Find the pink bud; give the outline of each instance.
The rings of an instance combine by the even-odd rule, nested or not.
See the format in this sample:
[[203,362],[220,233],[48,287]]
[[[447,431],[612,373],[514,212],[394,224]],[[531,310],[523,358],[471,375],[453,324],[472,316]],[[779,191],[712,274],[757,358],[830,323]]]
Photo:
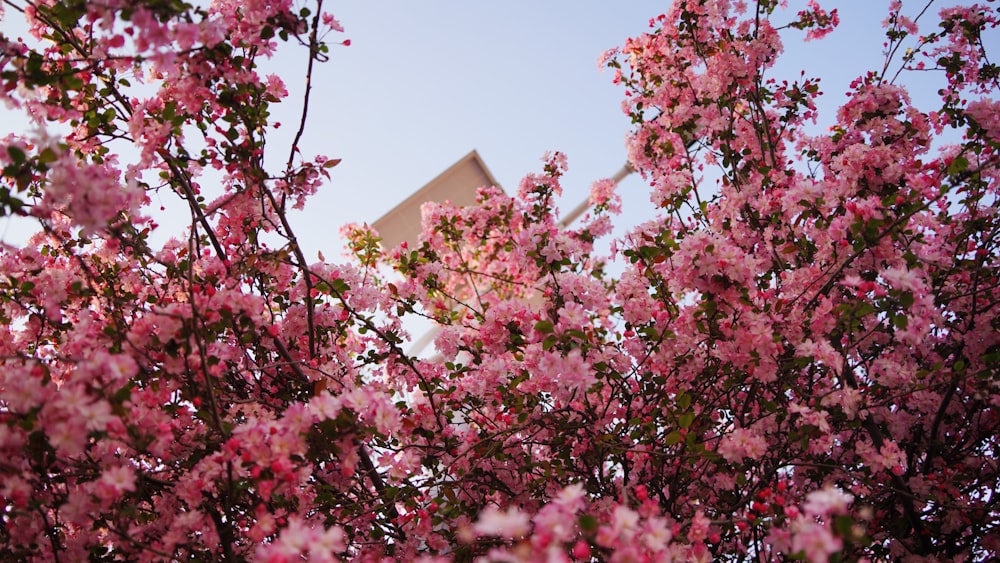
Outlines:
[[584,560],[589,559],[591,555],[591,551],[590,547],[588,543],[581,539],[576,543],[572,549],[572,556],[576,559],[580,560]]

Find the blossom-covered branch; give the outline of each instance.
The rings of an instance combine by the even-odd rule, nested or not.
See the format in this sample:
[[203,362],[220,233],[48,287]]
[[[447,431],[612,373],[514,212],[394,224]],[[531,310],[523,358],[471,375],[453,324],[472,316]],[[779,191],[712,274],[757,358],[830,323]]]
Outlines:
[[[302,154],[313,68],[329,56],[342,27],[322,4],[221,0],[203,6],[178,2],[7,2],[6,17],[24,17],[28,39],[0,39],[0,98],[35,121],[33,130],[5,137],[0,155],[0,211],[36,222],[39,232],[26,245],[0,247],[0,556],[5,559],[61,560],[476,560],[987,560],[1000,550],[998,468],[1000,325],[1000,259],[998,73],[983,40],[999,23],[992,6],[948,7],[938,13],[891,4],[884,57],[852,83],[827,132],[811,134],[821,95],[818,76],[780,81],[773,68],[788,41],[817,40],[836,31],[840,15],[815,3],[789,13],[772,1],[678,0],[643,33],[602,58],[626,93],[630,164],[647,180],[660,215],[611,243],[620,264],[594,250],[622,206],[611,180],[594,182],[593,209],[578,228],[566,228],[554,206],[569,159],[555,152],[510,195],[484,185],[474,206],[426,205],[420,241],[387,249],[368,227],[348,227],[351,263],[307,262],[288,216],[328,179],[338,159]],[[268,142],[273,104],[291,103],[283,80],[305,80],[298,131],[288,147]],[[281,49],[309,61],[305,77],[262,76],[258,64]],[[939,78],[940,103],[918,108],[904,86],[910,70]],[[437,331],[431,358],[407,354],[409,320],[432,321]],[[190,221],[169,234],[153,201],[181,201]],[[272,171],[267,150],[290,155]]]

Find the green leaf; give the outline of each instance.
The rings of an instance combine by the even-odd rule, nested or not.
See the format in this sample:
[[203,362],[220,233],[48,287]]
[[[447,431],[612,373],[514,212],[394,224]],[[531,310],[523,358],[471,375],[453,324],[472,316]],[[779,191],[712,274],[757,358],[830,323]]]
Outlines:
[[668,446],[676,445],[682,441],[682,437],[679,431],[674,431],[670,433],[665,437],[665,444]]
[[48,164],[53,162],[57,160],[58,156],[52,148],[48,147],[42,150],[38,157],[38,161],[43,164]]
[[597,520],[594,516],[588,514],[584,514],[579,517],[578,522],[581,530],[586,531],[592,531],[596,530],[598,525]]
[[994,366],[1000,362],[1000,347],[988,352],[982,356],[983,363],[987,366]]
[[330,281],[332,288],[338,295],[342,295],[346,293],[350,290],[350,286],[344,281],[340,279],[334,279]]
[[848,515],[840,515],[834,518],[833,528],[838,532],[840,536],[849,538],[853,536],[853,531],[854,521],[852,517]]
[[875,309],[873,305],[867,302],[861,302],[856,306],[855,313],[856,317],[861,317],[866,316],[873,313]]
[[23,163],[26,159],[26,155],[25,151],[18,147],[10,144],[7,148],[7,152],[15,164],[19,164]]
[[961,155],[959,155],[953,159],[947,170],[950,175],[955,175],[959,174],[967,169],[969,165],[969,162],[967,158]]
[[903,291],[899,297],[900,305],[905,308],[909,308],[913,305],[914,301],[914,296],[912,292],[908,291]]
[[690,427],[694,420],[694,413],[687,413],[679,416],[679,424],[682,428],[686,429]]
[[542,320],[537,322],[534,327],[537,332],[544,334],[548,334],[554,332],[554,326],[552,322],[546,320]]
[[688,393],[683,393],[677,397],[676,402],[679,409],[683,411],[688,409],[691,403],[691,397]]
[[542,347],[544,351],[547,351],[553,347],[556,343],[558,339],[553,335],[549,335],[551,336],[546,337],[542,343]]

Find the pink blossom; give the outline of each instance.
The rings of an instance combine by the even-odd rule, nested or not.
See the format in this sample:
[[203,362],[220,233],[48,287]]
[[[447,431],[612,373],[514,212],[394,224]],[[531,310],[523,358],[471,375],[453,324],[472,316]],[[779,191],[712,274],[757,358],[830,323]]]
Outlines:
[[672,538],[672,532],[665,519],[661,518],[651,518],[646,523],[642,533],[640,535],[645,546],[653,552],[661,552],[666,549]]
[[803,508],[807,514],[815,516],[828,516],[834,514],[843,514],[847,512],[847,509],[853,498],[850,494],[845,493],[832,486],[827,486],[822,489],[811,492],[806,498],[806,502]]
[[84,233],[90,235],[102,230],[119,217],[129,218],[135,215],[145,195],[133,184],[119,182],[117,172],[106,167],[83,163],[69,155],[65,155],[52,164],[42,210],[62,212],[69,216],[74,222],[83,228]]
[[689,540],[696,543],[704,541],[708,537],[711,521],[702,509],[697,509],[691,521],[691,525],[687,535]]
[[972,118],[981,129],[986,137],[995,142],[1000,141],[1000,103],[994,100],[984,99],[971,102],[966,108],[966,114]]
[[107,501],[116,500],[122,493],[134,491],[136,478],[133,470],[125,466],[120,466],[107,469],[99,479],[95,490],[98,497],[103,500]]
[[918,271],[901,268],[889,268],[884,270],[880,274],[884,280],[895,289],[908,292],[917,295],[923,294],[925,290],[925,284]]
[[283,81],[281,80],[280,76],[273,74],[269,74],[266,78],[266,87],[269,93],[279,100],[287,97],[288,93]]
[[494,506],[489,506],[480,513],[478,519],[473,527],[478,534],[492,536],[499,536],[507,538],[515,538],[523,536],[529,532],[531,525],[529,516],[515,507],[511,507],[504,511]]
[[737,428],[723,436],[717,449],[718,453],[731,463],[740,463],[744,458],[759,459],[767,451],[768,445],[765,439],[748,429],[742,428]]
[[585,503],[586,496],[586,492],[582,484],[576,483],[564,488],[557,494],[553,501],[554,503],[570,513],[574,513],[582,509]]
[[[348,263],[308,262],[291,213],[331,180],[338,158],[311,155],[304,141],[271,136],[289,75],[262,60],[288,45],[305,44],[314,64],[351,40],[329,37],[342,26],[312,2],[229,0],[160,10],[128,0],[109,0],[70,14],[45,2],[25,7],[26,40],[5,37],[1,97],[12,111],[25,111],[42,133],[4,139],[0,209],[41,229],[24,246],[0,242],[0,446],[5,465],[0,492],[5,550],[33,560],[83,560],[97,552],[127,560],[382,561],[441,561],[456,556],[515,561],[709,561],[714,556],[829,560],[849,544],[848,557],[989,559],[996,542],[968,522],[991,510],[999,402],[989,375],[997,357],[997,186],[995,74],[985,38],[1000,25],[994,6],[946,6],[934,34],[913,38],[917,24],[890,5],[886,49],[850,87],[824,132],[819,78],[782,70],[783,41],[819,38],[838,26],[839,14],[812,1],[798,14],[732,0],[677,0],[642,33],[601,57],[624,96],[629,161],[648,188],[657,214],[607,245],[620,203],[613,180],[591,185],[592,213],[573,229],[561,225],[557,205],[569,159],[554,152],[509,195],[496,187],[480,188],[472,205],[425,204],[420,239],[386,250],[370,226],[347,227]],[[938,101],[907,93],[905,74],[923,64],[940,93]],[[437,329],[436,354],[411,354],[413,324]],[[188,210],[182,223],[157,215],[159,206]],[[901,528],[898,515],[921,515]]]
[[616,194],[617,183],[610,179],[602,179],[593,183],[590,195],[590,202],[592,206],[606,206],[609,211],[616,214],[621,212],[621,198]]
[[843,549],[843,542],[840,538],[833,535],[827,527],[817,523],[803,519],[798,519],[796,524],[791,543],[791,553],[803,553],[807,561],[823,563],[829,560],[829,556]]
[[806,40],[819,39],[830,33],[839,23],[839,16],[836,9],[829,12],[823,10],[815,0],[811,0],[808,4],[810,10],[799,13],[803,23],[809,22],[809,30],[806,35]]

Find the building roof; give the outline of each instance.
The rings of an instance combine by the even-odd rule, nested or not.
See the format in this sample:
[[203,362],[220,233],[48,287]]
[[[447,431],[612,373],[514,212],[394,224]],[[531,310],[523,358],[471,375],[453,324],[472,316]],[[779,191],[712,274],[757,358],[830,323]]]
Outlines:
[[476,150],[472,150],[458,161],[374,222],[372,225],[381,236],[383,248],[390,249],[405,241],[412,245],[420,234],[421,218],[420,207],[427,202],[449,203],[460,206],[474,205],[477,188],[485,186],[500,186],[488,169]]

